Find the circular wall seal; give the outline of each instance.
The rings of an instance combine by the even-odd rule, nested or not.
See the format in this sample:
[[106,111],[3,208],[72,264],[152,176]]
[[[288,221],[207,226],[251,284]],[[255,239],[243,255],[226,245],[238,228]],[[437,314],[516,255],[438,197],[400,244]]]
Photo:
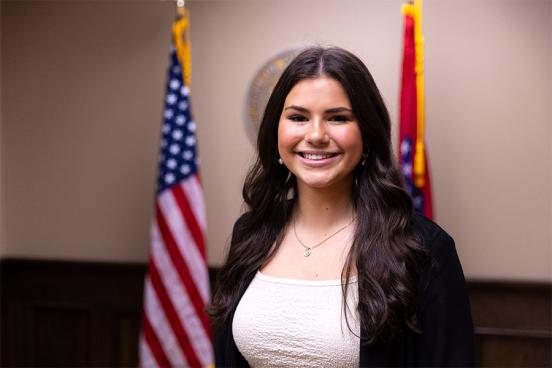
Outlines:
[[300,51],[302,47],[285,50],[270,58],[259,70],[255,75],[249,87],[246,103],[245,119],[247,135],[254,146],[256,143],[257,135],[267,103],[272,91],[284,70],[287,66]]

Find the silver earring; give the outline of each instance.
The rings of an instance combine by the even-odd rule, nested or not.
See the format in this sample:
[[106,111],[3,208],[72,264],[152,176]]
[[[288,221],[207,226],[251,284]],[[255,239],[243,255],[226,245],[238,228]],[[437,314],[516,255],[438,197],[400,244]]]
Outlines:
[[362,156],[361,163],[362,166],[365,166],[366,165],[367,157],[368,159],[368,154],[366,153],[365,152]]
[[278,158],[278,163],[281,165],[283,165],[283,161],[281,157]]

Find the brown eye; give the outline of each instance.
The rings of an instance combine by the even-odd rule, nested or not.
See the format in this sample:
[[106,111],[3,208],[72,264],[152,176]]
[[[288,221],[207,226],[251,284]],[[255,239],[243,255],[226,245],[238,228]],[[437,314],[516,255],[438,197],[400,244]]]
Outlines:
[[288,117],[288,120],[296,122],[304,122],[308,120],[305,116],[298,114],[293,114]]
[[333,115],[329,120],[329,121],[339,123],[348,122],[346,121],[351,121],[351,119],[349,116],[343,115]]

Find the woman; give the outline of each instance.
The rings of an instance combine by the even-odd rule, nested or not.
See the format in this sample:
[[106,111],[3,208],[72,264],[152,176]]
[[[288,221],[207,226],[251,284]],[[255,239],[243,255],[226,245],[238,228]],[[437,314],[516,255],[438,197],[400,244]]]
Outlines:
[[464,278],[452,238],[434,223],[415,213],[392,154],[389,116],[380,94],[367,68],[357,57],[342,49],[313,47],[301,52],[284,71],[268,102],[258,136],[258,156],[245,181],[242,195],[249,210],[235,223],[228,258],[219,275],[218,287],[209,311],[215,327],[217,366],[316,366],[468,366],[474,364],[473,329]]

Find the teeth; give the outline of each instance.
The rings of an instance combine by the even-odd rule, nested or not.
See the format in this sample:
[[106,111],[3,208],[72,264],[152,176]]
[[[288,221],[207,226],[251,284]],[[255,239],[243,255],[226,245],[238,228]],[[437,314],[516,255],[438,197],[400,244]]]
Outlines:
[[303,155],[306,159],[313,160],[322,160],[333,156],[334,155],[330,153],[322,154],[316,154],[304,153]]

